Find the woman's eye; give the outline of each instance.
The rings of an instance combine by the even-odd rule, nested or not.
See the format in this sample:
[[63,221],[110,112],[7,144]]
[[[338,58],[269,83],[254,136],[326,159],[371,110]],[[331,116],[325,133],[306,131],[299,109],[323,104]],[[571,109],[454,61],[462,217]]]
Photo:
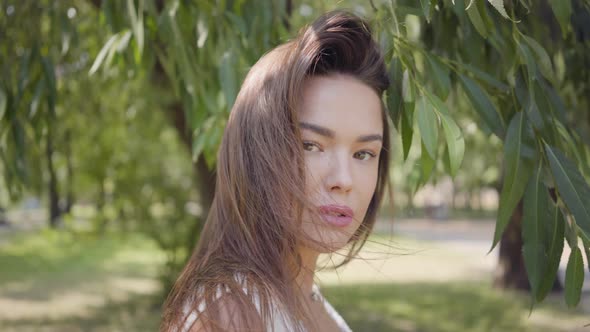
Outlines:
[[364,161],[371,159],[371,158],[375,157],[375,154],[369,151],[359,151],[354,154],[354,158]]
[[312,142],[303,142],[303,147],[305,151],[315,152],[316,151],[320,151],[320,149],[318,145]]

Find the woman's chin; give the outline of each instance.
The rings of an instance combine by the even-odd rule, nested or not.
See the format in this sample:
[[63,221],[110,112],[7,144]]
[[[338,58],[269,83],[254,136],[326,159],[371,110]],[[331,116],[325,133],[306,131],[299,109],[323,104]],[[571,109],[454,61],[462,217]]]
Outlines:
[[348,245],[350,237],[345,237],[339,236],[343,238],[324,240],[315,239],[312,241],[308,241],[306,247],[307,247],[321,254],[327,254],[335,252],[342,249]]

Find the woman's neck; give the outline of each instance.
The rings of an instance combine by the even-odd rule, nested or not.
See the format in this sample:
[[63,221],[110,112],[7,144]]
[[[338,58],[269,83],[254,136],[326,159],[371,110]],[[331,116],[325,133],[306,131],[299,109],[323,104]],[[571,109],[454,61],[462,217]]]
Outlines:
[[296,281],[298,285],[304,294],[311,294],[313,287],[315,271],[317,260],[319,256],[318,252],[312,249],[303,246],[299,248],[299,252],[301,259],[301,268],[297,277],[296,276]]

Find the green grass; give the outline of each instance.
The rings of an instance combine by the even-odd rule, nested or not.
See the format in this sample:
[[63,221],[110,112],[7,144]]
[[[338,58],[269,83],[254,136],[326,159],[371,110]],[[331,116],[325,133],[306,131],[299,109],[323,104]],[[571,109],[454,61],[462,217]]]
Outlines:
[[[38,233],[22,233],[3,238],[0,247],[0,331],[156,331],[159,323],[159,308],[162,302],[162,295],[148,287],[148,293],[136,290],[147,281],[157,285],[158,274],[163,261],[163,254],[150,240],[138,235],[107,234],[100,236],[89,234],[45,230]],[[133,289],[120,292],[121,282],[130,283]],[[40,314],[34,317],[27,313],[27,305]],[[59,300],[65,293],[71,295],[65,300]],[[10,303],[20,304],[11,308]]]
[[[0,284],[33,280],[43,280],[67,284],[67,287],[73,287],[72,282],[82,281],[97,277],[103,274],[111,273],[142,276],[153,274],[157,269],[162,260],[162,255],[155,246],[146,238],[136,235],[107,234],[100,237],[92,234],[63,232],[50,230],[45,230],[34,234],[17,234],[6,240],[4,244],[0,244],[0,264],[3,268],[0,277]],[[134,252],[134,257],[128,257],[130,252]],[[146,258],[156,263],[146,262]]]
[[[125,298],[112,297],[111,280],[119,278],[130,280],[157,280],[158,270],[163,261],[163,254],[147,239],[138,235],[97,237],[89,235],[49,231],[36,234],[23,234],[12,236],[0,246],[0,331],[156,331],[159,323],[162,295],[155,291],[140,293],[130,291]],[[355,331],[563,331],[584,330],[583,325],[590,323],[590,318],[580,312],[564,309],[561,295],[536,308],[529,319],[528,297],[519,293],[495,291],[487,282],[450,282],[359,284],[351,284],[343,286],[323,286],[322,291]],[[62,293],[77,290],[83,296],[105,295],[104,303],[89,306],[84,310],[56,316],[51,300]],[[46,303],[47,311],[34,317],[2,319],[10,316],[11,307],[2,307],[2,299],[27,301],[35,305]],[[76,305],[66,303],[67,307],[76,309]]]
[[160,323],[160,311],[161,297],[158,295],[134,295],[126,302],[110,301],[103,306],[95,308],[88,313],[83,315],[74,315],[56,318],[48,316],[33,318],[10,320],[4,322],[0,321],[0,331],[7,332],[49,331],[86,332],[124,332],[157,331]]
[[363,284],[323,287],[322,291],[332,304],[347,321],[354,331],[474,331],[572,331],[590,323],[590,317],[577,310],[568,310],[554,300],[537,307],[530,317],[528,297],[523,294],[499,291],[485,283],[467,282],[447,282],[443,283]]

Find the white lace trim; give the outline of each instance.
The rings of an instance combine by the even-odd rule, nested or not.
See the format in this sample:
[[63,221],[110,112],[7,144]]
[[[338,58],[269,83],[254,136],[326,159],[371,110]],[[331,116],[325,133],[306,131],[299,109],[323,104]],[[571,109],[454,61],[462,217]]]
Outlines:
[[[340,314],[335,309],[323,296],[319,290],[318,286],[314,283],[313,288],[314,293],[319,294],[320,297],[328,314],[336,323],[342,332],[352,332],[352,331]],[[287,321],[279,309],[275,307],[274,319],[271,326],[267,327],[269,331],[280,332],[289,332],[291,329],[287,325]],[[188,332],[198,317],[198,313],[205,311],[205,304],[203,301],[198,304],[197,312],[193,311],[189,313],[190,307],[186,305],[183,311],[185,315],[188,315],[184,325],[183,326],[181,332]],[[254,293],[254,303],[258,312],[260,312],[260,302],[257,295]],[[218,288],[215,299],[219,299],[222,295],[222,290]],[[245,286],[243,291],[247,292]],[[229,292],[228,287],[225,292]]]
[[318,286],[314,283],[313,288],[314,293],[315,293],[319,294],[321,299],[324,304],[324,306],[329,315],[336,323],[342,332],[352,332],[351,328],[350,328],[346,322],[342,317],[335,309],[323,296],[320,291]]

